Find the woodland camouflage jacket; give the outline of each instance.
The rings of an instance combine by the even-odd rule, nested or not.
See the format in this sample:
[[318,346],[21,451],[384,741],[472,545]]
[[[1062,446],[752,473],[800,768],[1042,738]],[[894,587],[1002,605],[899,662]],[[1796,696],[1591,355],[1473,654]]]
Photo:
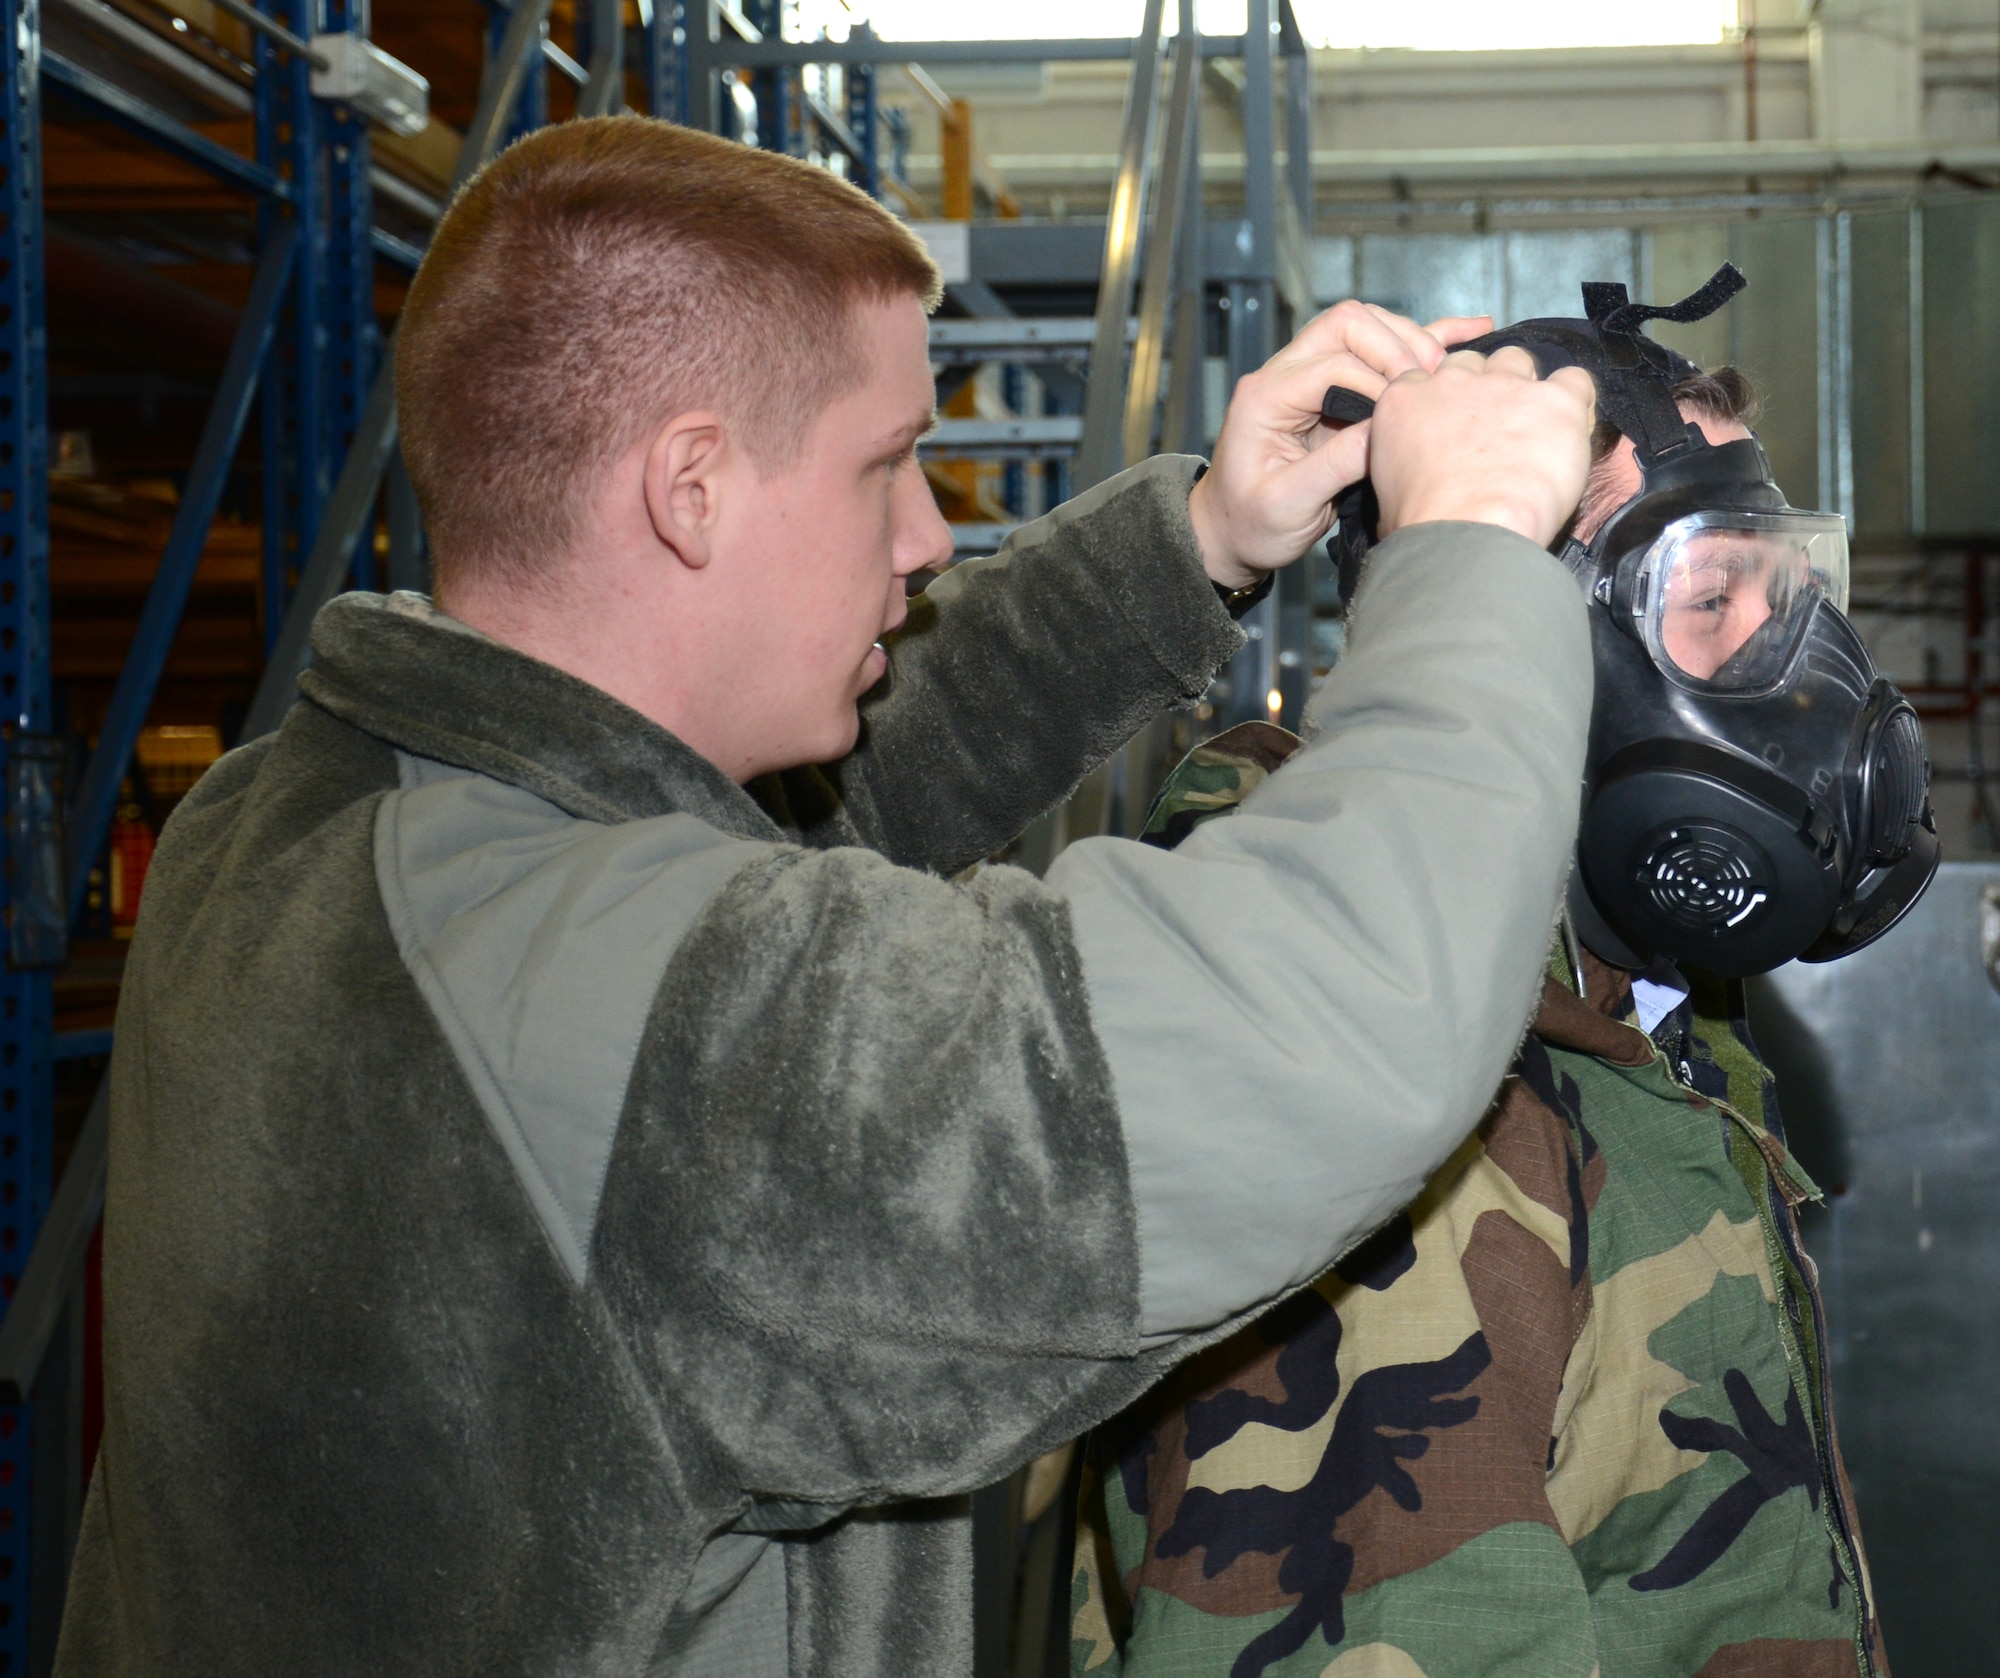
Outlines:
[[[1093,1439],[1087,1458],[1073,1602],[1072,1672],[1103,1678],[1865,1678],[1886,1674],[1848,1483],[1835,1446],[1825,1384],[1823,1316],[1790,1207],[1817,1193],[1787,1152],[1735,989],[1708,982],[1647,1038],[1630,1019],[1629,978],[1585,956],[1582,986],[1559,950],[1519,1062],[1484,1121],[1411,1207],[1323,1278],[1189,1365]],[[1197,822],[1232,808],[1290,750],[1291,736],[1255,723],[1196,750],[1173,776],[1148,825],[1155,842],[1174,844]]]

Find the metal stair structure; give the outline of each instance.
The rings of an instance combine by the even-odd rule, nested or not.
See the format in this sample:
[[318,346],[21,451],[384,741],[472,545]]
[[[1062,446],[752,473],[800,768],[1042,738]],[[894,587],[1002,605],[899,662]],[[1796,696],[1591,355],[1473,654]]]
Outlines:
[[[1289,314],[1296,323],[1312,303],[1295,284],[1283,286],[1280,247],[1311,223],[1306,171],[1277,167],[1276,69],[1284,60],[1287,153],[1302,162],[1311,154],[1304,49],[1290,5],[1252,4],[1240,50],[1243,130],[1248,167],[1242,220],[1207,226],[1200,182],[1203,41],[1184,2],[1176,35],[1165,35],[1165,0],[1150,0],[1132,56],[1116,178],[1094,265],[1094,314],[1044,316],[1012,309],[1006,244],[1035,242],[1044,265],[1053,252],[1054,231],[987,223],[968,230],[969,272],[948,288],[945,310],[931,325],[931,351],[943,419],[922,447],[926,461],[960,469],[950,484],[971,504],[953,511],[957,559],[993,552],[1014,526],[1155,452],[1204,453],[1212,440],[1206,377],[1210,345],[1222,345],[1226,389],[1270,358]],[[1313,603],[1305,564],[1282,573],[1275,594],[1245,617],[1247,645],[1211,695],[1208,722],[1218,728],[1257,716],[1298,725],[1309,691],[1313,665]],[[1069,838],[1096,832],[1134,833],[1175,745],[1175,729],[1163,718],[1083,786],[1070,804],[1023,837],[1017,860],[1043,867]],[[992,377],[969,404],[965,387],[988,368],[1000,368],[1002,389],[1027,399],[994,403]]]

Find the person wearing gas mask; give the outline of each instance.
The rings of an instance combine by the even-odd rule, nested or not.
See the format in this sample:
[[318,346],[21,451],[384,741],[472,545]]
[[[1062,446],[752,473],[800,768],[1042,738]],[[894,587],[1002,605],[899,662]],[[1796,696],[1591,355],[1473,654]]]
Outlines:
[[[1540,366],[1584,365],[1600,390],[1594,467],[1563,556],[1589,601],[1597,679],[1577,866],[1531,1029],[1484,1122],[1409,1208],[1253,1326],[1201,1356],[1092,1439],[1086,1453],[1072,1630],[1072,1673],[1144,1678],[1868,1678],[1887,1672],[1851,1491],[1835,1440],[1820,1299],[1791,1209],[1818,1192],[1787,1150],[1771,1083],[1746,1029],[1739,978],[1796,958],[1831,960],[1879,936],[1918,897],[1937,864],[1920,727],[1847,623],[1845,526],[1787,506],[1752,431],[1749,383],[1731,367],[1705,373],[1642,335],[1647,317],[1701,318],[1741,286],[1731,269],[1673,311],[1629,305],[1621,287],[1586,287],[1587,320],[1528,321],[1477,343],[1528,347]],[[1249,816],[1297,741],[1252,723],[1199,747],[1167,783],[1146,830],[1167,847],[1240,807]],[[1350,582],[1368,543],[1366,494],[1353,496],[1336,547]],[[1352,641],[1367,643],[1370,588],[1354,598]]]

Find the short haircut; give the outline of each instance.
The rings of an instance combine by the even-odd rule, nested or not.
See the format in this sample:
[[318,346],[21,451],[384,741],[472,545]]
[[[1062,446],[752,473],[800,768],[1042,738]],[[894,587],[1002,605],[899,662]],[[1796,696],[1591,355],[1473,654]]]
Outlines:
[[[1712,370],[1699,370],[1674,384],[1670,391],[1677,405],[1713,421],[1740,423],[1749,427],[1761,411],[1761,398],[1748,374],[1733,365],[1726,364]],[[1607,420],[1598,419],[1592,435],[1592,462],[1602,460],[1615,449],[1622,433]]]
[[481,170],[449,205],[407,296],[395,363],[402,448],[431,541],[440,598],[471,575],[528,583],[572,548],[582,510],[602,470],[677,413],[712,408],[765,471],[790,462],[824,407],[867,376],[850,318],[857,305],[909,295],[934,309],[941,291],[938,271],[920,240],[871,198],[822,168],[653,119],[630,115],[565,123],[532,132]]

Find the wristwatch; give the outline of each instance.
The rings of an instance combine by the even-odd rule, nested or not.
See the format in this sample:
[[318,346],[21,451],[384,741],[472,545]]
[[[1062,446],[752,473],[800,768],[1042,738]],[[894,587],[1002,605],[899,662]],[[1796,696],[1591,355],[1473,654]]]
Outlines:
[[1220,602],[1234,619],[1239,619],[1269,595],[1275,585],[1276,571],[1266,571],[1255,583],[1233,590],[1228,589],[1220,583],[1212,583]]

